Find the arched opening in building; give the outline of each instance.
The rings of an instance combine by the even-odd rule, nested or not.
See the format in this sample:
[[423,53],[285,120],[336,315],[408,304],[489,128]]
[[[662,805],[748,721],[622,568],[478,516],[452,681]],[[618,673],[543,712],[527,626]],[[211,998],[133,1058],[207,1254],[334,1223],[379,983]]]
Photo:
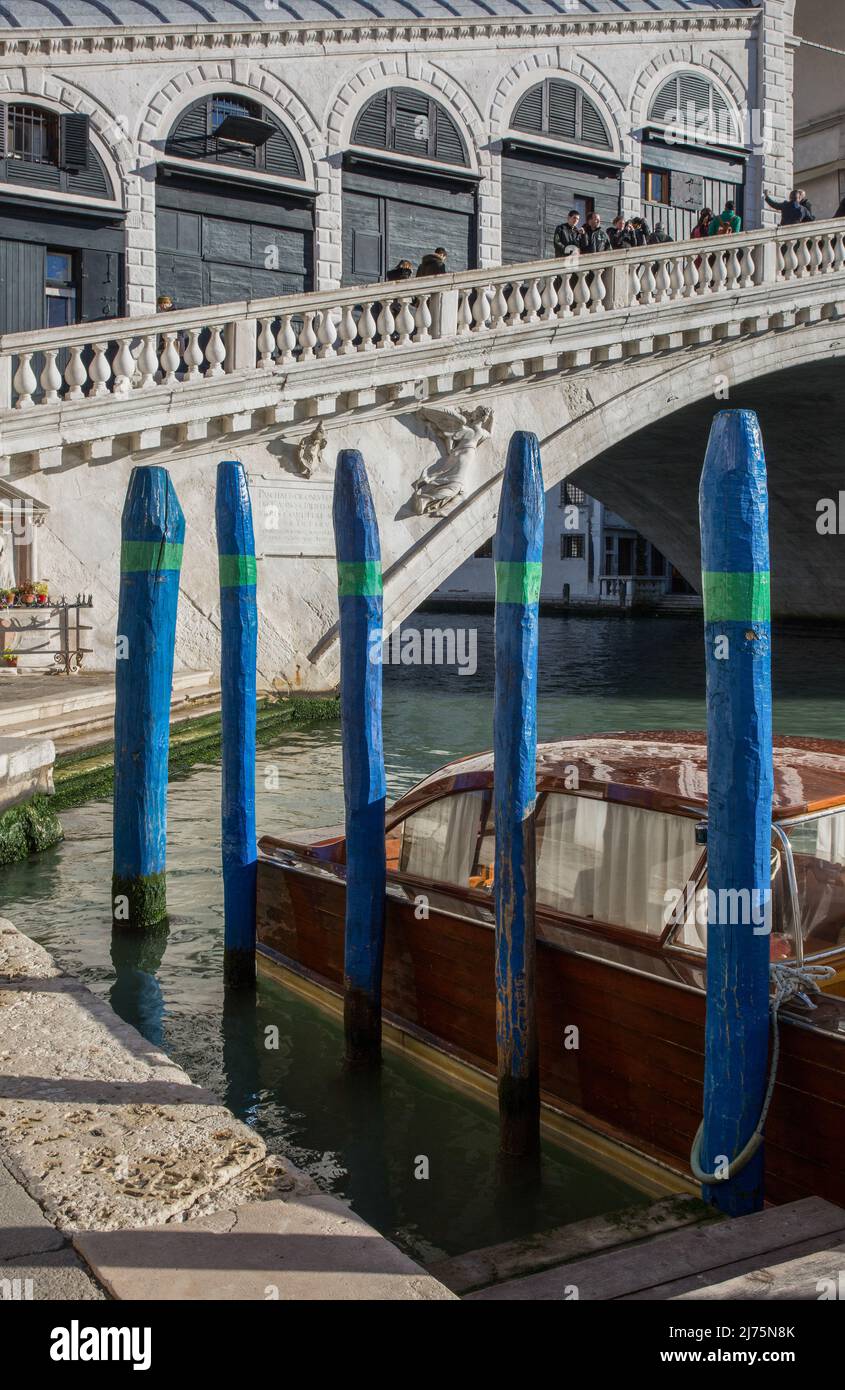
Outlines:
[[642,133],[642,212],[651,226],[661,223],[672,240],[690,237],[702,209],[709,208],[715,216],[731,201],[744,226],[745,207],[744,190],[748,154],[742,145],[743,132],[737,112],[710,78],[694,72],[679,72],[662,82],[649,105],[648,123]]
[[549,78],[531,88],[518,100],[502,150],[502,263],[515,263],[554,256],[554,231],[572,209],[578,211],[583,222],[590,213],[597,212],[605,225],[619,212],[622,159],[615,150],[609,125],[596,103],[575,84],[558,78]]
[[170,131],[156,176],[156,238],[157,296],[169,296],[176,309],[309,291],[314,284],[314,190],[308,187],[303,162],[295,142],[280,120],[262,104],[237,94],[222,92],[200,98],[182,112]]
[[104,163],[92,142],[88,115],[76,112],[60,112],[28,99],[12,100],[0,104],[0,333],[37,330],[120,316],[124,306],[124,214],[116,204],[115,190]]
[[446,269],[458,271],[477,266],[477,175],[473,172],[464,137],[449,111],[431,96],[415,89],[399,87],[381,91],[369,100],[355,119],[350,146],[343,157],[343,284],[379,283],[400,260],[409,260],[415,271],[425,255],[442,246],[447,252]]

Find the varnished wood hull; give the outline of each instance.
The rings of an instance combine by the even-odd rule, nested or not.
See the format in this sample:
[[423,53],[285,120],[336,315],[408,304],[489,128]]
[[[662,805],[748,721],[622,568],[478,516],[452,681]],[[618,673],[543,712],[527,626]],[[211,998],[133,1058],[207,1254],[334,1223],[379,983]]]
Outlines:
[[[538,1015],[543,1099],[688,1175],[689,1152],[702,1112],[705,999],[701,991],[538,941]],[[490,926],[431,909],[428,919],[417,920],[411,907],[389,897],[383,987],[384,1012],[447,1052],[495,1076],[494,936]],[[766,1196],[783,1203],[814,1194],[845,1205],[845,1036],[784,1021],[777,1087],[766,1129]],[[343,992],[343,882],[262,859],[258,869],[258,942],[279,957],[308,972],[337,993]]]

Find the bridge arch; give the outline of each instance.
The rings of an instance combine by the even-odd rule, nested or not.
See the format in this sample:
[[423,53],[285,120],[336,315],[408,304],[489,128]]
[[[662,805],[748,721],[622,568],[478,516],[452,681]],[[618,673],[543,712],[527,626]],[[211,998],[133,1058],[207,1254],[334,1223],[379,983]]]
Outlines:
[[[499,391],[497,410],[506,427],[496,438],[498,465],[479,488],[385,570],[385,630],[391,630],[403,621],[494,533],[504,459],[511,428],[535,429],[540,438],[546,492],[577,473],[589,492],[601,476],[587,466],[655,422],[670,419],[687,408],[712,399],[712,412],[745,404],[741,387],[815,363],[835,363],[838,373],[845,358],[845,336],[833,337],[828,323],[782,333],[768,333],[676,355],[642,367],[633,381],[620,375],[618,389],[613,391],[612,375],[625,370],[615,367],[559,377],[527,387],[520,383]],[[332,627],[310,653],[322,682],[332,686],[338,678],[337,632]],[[721,382],[729,383],[730,398],[717,400],[714,391]],[[654,540],[674,564],[678,561],[658,535]],[[697,443],[702,464],[706,446],[706,429]],[[698,536],[694,508],[689,524]],[[795,500],[782,501],[785,515]],[[625,516],[636,527],[637,516]],[[695,579],[694,565],[685,564]],[[815,517],[814,502],[807,515]],[[824,486],[812,479],[812,488]]]

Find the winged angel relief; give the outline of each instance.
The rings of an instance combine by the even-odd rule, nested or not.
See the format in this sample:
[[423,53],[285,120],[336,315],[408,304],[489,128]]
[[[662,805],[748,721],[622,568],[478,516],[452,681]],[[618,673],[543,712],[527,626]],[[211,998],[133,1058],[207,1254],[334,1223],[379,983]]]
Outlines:
[[454,502],[464,494],[466,481],[479,446],[491,437],[493,416],[492,408],[480,406],[472,410],[423,407],[417,412],[438,438],[445,452],[443,457],[427,467],[413,485],[413,511],[419,515],[439,516]]

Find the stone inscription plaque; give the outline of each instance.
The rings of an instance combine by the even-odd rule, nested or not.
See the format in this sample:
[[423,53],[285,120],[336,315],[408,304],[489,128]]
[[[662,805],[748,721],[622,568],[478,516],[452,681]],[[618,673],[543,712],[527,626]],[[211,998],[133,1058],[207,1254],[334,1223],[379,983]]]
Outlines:
[[252,482],[253,517],[257,555],[269,557],[298,556],[332,557],[335,552],[332,519],[332,484],[304,480],[278,483],[262,481]]

